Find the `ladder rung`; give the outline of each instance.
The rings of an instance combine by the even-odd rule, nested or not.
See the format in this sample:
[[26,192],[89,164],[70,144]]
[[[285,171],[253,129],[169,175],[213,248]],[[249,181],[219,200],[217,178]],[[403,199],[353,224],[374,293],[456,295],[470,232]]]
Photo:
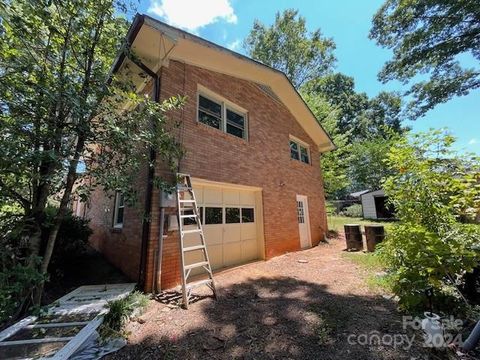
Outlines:
[[196,218],[197,215],[193,214],[188,214],[190,215],[180,215],[180,218]]
[[212,279],[204,279],[206,280],[202,280],[190,283],[186,286],[189,290],[203,285],[207,285],[212,283]]
[[196,263],[188,265],[185,266],[184,269],[187,270],[196,268],[201,267],[209,264],[208,263],[207,261],[203,261],[203,262]]
[[178,201],[181,203],[195,203],[195,200],[191,199],[182,199]]
[[196,246],[192,246],[183,248],[184,253],[185,252],[198,250],[206,248],[205,247],[205,245],[194,245]]
[[202,231],[199,229],[192,229],[190,230],[185,230],[181,232],[184,234],[199,233]]
[[191,191],[192,189],[192,187],[185,186],[179,185],[177,185],[177,191]]

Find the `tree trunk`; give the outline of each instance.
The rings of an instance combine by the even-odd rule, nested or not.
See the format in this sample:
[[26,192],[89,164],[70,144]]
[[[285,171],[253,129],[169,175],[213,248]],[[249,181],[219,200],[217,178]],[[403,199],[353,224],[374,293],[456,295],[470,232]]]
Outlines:
[[[55,217],[53,226],[49,234],[45,250],[43,256],[40,271],[43,275],[47,273],[49,265],[56,241],[58,233],[64,217],[67,211],[68,205],[73,188],[73,186],[77,178],[77,174],[76,172],[80,156],[83,151],[85,141],[83,137],[78,139],[75,154],[71,160],[69,165],[69,169],[67,174],[66,183],[58,211]],[[40,305],[43,293],[44,285],[44,280],[36,287],[33,301],[35,305]]]

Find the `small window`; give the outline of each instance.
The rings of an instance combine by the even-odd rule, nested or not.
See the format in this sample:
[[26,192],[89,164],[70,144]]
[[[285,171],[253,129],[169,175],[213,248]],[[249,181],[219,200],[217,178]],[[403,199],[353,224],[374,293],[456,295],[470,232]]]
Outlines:
[[298,144],[291,140],[290,139],[290,144],[291,158],[296,160],[300,160],[298,148]]
[[116,228],[121,228],[123,227],[124,217],[124,206],[125,208],[124,202],[124,198],[123,194],[119,191],[117,191],[115,195],[115,203],[114,220],[113,227]]
[[217,129],[222,129],[222,105],[207,98],[199,94],[199,97],[198,120],[203,123]]
[[238,208],[227,208],[225,209],[226,217],[226,222],[227,224],[232,223],[240,223],[240,209]]
[[243,139],[247,139],[247,115],[245,110],[241,111],[240,107],[228,101],[223,99],[219,96],[199,94],[198,97],[198,121],[202,123],[222,131],[229,134]]
[[290,140],[290,148],[291,158],[295,160],[299,160],[304,163],[309,164],[310,164],[309,153],[308,147],[294,140]]
[[305,223],[305,218],[303,202],[301,201],[297,201],[297,215],[298,223],[302,224]]
[[229,109],[227,109],[227,117],[226,132],[230,134],[238,137],[243,138],[245,137],[245,120],[244,116],[237,113]]
[[254,209],[252,208],[242,208],[241,211],[242,223],[252,223],[255,221],[254,214]]
[[308,151],[306,147],[300,146],[300,149],[301,161],[307,164],[309,164],[310,163],[309,158]]
[[224,210],[220,207],[205,207],[205,223],[206,225],[213,224],[221,224],[223,223],[222,214],[222,210]]

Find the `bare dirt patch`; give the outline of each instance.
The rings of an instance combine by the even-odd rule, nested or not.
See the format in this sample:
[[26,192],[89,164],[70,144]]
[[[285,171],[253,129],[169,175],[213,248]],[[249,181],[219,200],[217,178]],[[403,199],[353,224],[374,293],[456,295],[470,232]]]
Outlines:
[[423,351],[416,343],[411,349],[377,344],[370,345],[348,344],[349,335],[369,334],[375,331],[381,334],[404,334],[400,315],[396,310],[396,304],[365,284],[365,271],[341,255],[345,242],[341,238],[311,249],[281,256],[265,262],[258,262],[222,272],[215,277],[220,296],[218,301],[202,296],[186,310],[175,306],[179,294],[170,293],[163,296],[161,301],[152,301],[142,320],[130,323],[127,329],[130,333],[128,346],[108,358],[113,359],[144,359],[151,358],[174,359],[352,359],[407,359],[426,356]]

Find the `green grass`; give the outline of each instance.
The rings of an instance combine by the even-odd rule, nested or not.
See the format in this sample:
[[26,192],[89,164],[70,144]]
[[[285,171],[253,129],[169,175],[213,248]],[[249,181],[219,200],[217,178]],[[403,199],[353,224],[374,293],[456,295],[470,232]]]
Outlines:
[[392,286],[392,281],[391,276],[385,273],[385,268],[380,259],[375,253],[351,252],[346,252],[341,255],[347,259],[363,268],[367,273],[366,283],[369,288],[375,291],[380,290],[384,292],[391,292]]
[[335,215],[328,215],[327,218],[328,226],[329,230],[333,230],[337,232],[343,231],[343,226],[346,224],[356,224],[363,225],[376,223],[374,224],[384,224],[386,231],[394,222],[389,222],[373,220],[369,220],[361,218],[354,217],[350,217]]

